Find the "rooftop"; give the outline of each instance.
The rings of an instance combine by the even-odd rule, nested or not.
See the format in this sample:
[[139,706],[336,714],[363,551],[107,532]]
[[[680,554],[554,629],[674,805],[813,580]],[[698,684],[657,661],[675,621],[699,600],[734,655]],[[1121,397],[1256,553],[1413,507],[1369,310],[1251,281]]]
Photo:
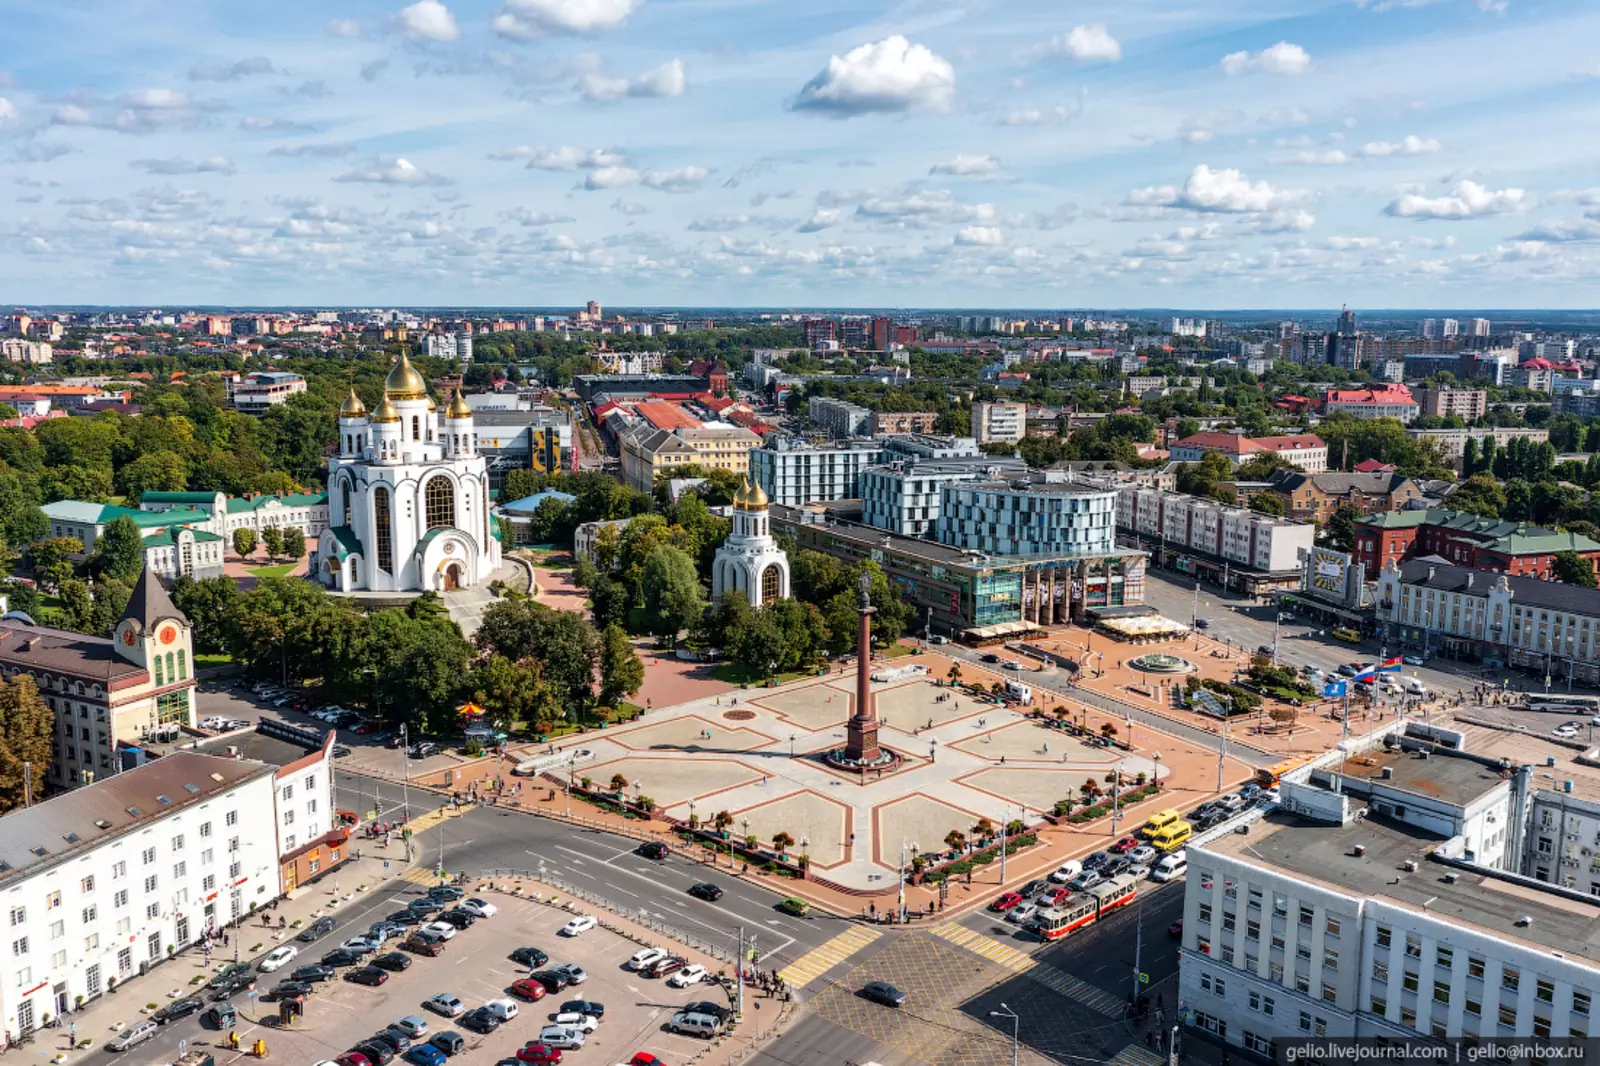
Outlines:
[[1482,548],[1514,554],[1531,553],[1553,553],[1566,550],[1581,552],[1600,552],[1600,543],[1579,534],[1559,532],[1523,522],[1492,518],[1447,509],[1428,508],[1383,513],[1358,519],[1359,525],[1385,529],[1417,528],[1426,525],[1450,530],[1476,540]]
[[[1422,797],[1464,807],[1503,782],[1501,774],[1473,759],[1439,755],[1423,759],[1413,752],[1387,752],[1379,749],[1361,759],[1346,760],[1344,774],[1347,778],[1374,782]],[[1382,777],[1385,769],[1392,775],[1387,780]]]
[[53,628],[0,621],[0,662],[53,672],[76,678],[93,678],[109,684],[119,680],[146,677],[146,670],[117,656],[110,640]]
[[1560,582],[1472,569],[1426,559],[1406,561],[1399,566],[1400,579],[1406,585],[1429,588],[1439,591],[1482,596],[1501,581],[1507,584],[1515,605],[1560,610],[1572,613],[1600,616],[1600,591]]

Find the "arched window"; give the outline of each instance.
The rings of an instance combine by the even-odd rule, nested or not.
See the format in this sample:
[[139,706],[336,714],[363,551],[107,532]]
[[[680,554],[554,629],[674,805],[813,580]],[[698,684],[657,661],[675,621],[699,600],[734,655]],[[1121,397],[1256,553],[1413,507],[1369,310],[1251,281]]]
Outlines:
[[182,649],[177,652],[178,680],[186,680],[187,674],[186,651]]
[[342,481],[342,493],[344,506],[343,511],[343,526],[348,527],[353,527],[353,482],[347,478]]
[[386,573],[392,573],[393,562],[391,518],[391,493],[387,487],[378,487],[372,495],[375,512],[376,560],[378,568]]
[[455,489],[450,479],[442,475],[437,475],[428,481],[425,490],[425,500],[427,529],[455,526]]
[[169,682],[176,682],[178,678],[175,668],[174,657],[173,653],[170,652],[166,654],[167,675]]
[[781,573],[778,565],[774,564],[769,566],[763,571],[761,583],[763,604],[774,602],[781,597]]
[[155,683],[158,687],[165,684],[165,680],[162,657],[157,655],[154,662],[154,669]]

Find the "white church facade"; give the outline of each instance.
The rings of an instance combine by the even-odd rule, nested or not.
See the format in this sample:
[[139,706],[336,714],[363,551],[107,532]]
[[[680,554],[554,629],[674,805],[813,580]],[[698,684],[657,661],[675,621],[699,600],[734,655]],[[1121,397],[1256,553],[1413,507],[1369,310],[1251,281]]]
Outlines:
[[790,568],[786,553],[777,545],[771,534],[768,498],[759,485],[753,485],[748,480],[733,499],[733,525],[731,533],[716,553],[712,571],[712,596],[714,601],[731,592],[742,593],[753,608],[790,596]]
[[383,401],[369,414],[353,390],[339,411],[339,454],[329,460],[328,523],[318,538],[310,573],[332,591],[416,592],[444,591],[485,582],[502,562],[497,524],[491,519],[487,460],[478,451],[472,411],[458,393],[442,416],[430,399],[421,376],[403,353],[387,377]]

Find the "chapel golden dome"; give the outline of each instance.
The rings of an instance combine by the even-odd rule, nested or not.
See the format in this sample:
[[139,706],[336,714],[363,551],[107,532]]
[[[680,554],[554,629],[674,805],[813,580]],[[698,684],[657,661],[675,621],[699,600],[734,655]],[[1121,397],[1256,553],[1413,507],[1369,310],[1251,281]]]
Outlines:
[[767,509],[769,501],[767,496],[760,486],[749,481],[748,476],[744,483],[735,495],[732,505],[737,509],[752,511],[761,511]]
[[352,386],[347,397],[341,406],[339,413],[340,418],[355,418],[365,416],[367,411],[363,403]]
[[458,388],[451,400],[446,413],[448,419],[470,418],[473,414],[472,408],[465,400],[463,393]]
[[417,400],[428,400],[426,385],[421,375],[410,362],[407,354],[404,351],[386,378],[385,388],[386,396],[398,401]]
[[387,392],[382,401],[373,413],[371,420],[374,424],[383,423],[397,423],[401,421],[401,416]]

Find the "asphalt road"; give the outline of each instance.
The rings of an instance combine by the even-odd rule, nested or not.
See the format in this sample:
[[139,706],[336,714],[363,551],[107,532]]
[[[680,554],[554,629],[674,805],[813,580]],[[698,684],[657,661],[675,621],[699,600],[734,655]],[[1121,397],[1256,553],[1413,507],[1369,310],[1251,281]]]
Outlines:
[[[826,916],[799,918],[778,913],[774,907],[784,896],[675,855],[659,862],[635,855],[636,841],[597,830],[583,829],[545,818],[482,806],[427,831],[417,841],[420,865],[478,874],[497,869],[543,872],[680,931],[735,951],[738,925],[744,925],[746,938],[755,935],[759,964],[768,970],[797,957],[845,929],[845,922]],[[399,785],[341,772],[335,775],[338,803],[347,807],[357,798],[383,811],[380,821],[400,814],[401,792]],[[687,895],[690,885],[710,881],[725,890],[719,902],[709,903]],[[412,816],[437,806],[437,796],[413,793]]]

